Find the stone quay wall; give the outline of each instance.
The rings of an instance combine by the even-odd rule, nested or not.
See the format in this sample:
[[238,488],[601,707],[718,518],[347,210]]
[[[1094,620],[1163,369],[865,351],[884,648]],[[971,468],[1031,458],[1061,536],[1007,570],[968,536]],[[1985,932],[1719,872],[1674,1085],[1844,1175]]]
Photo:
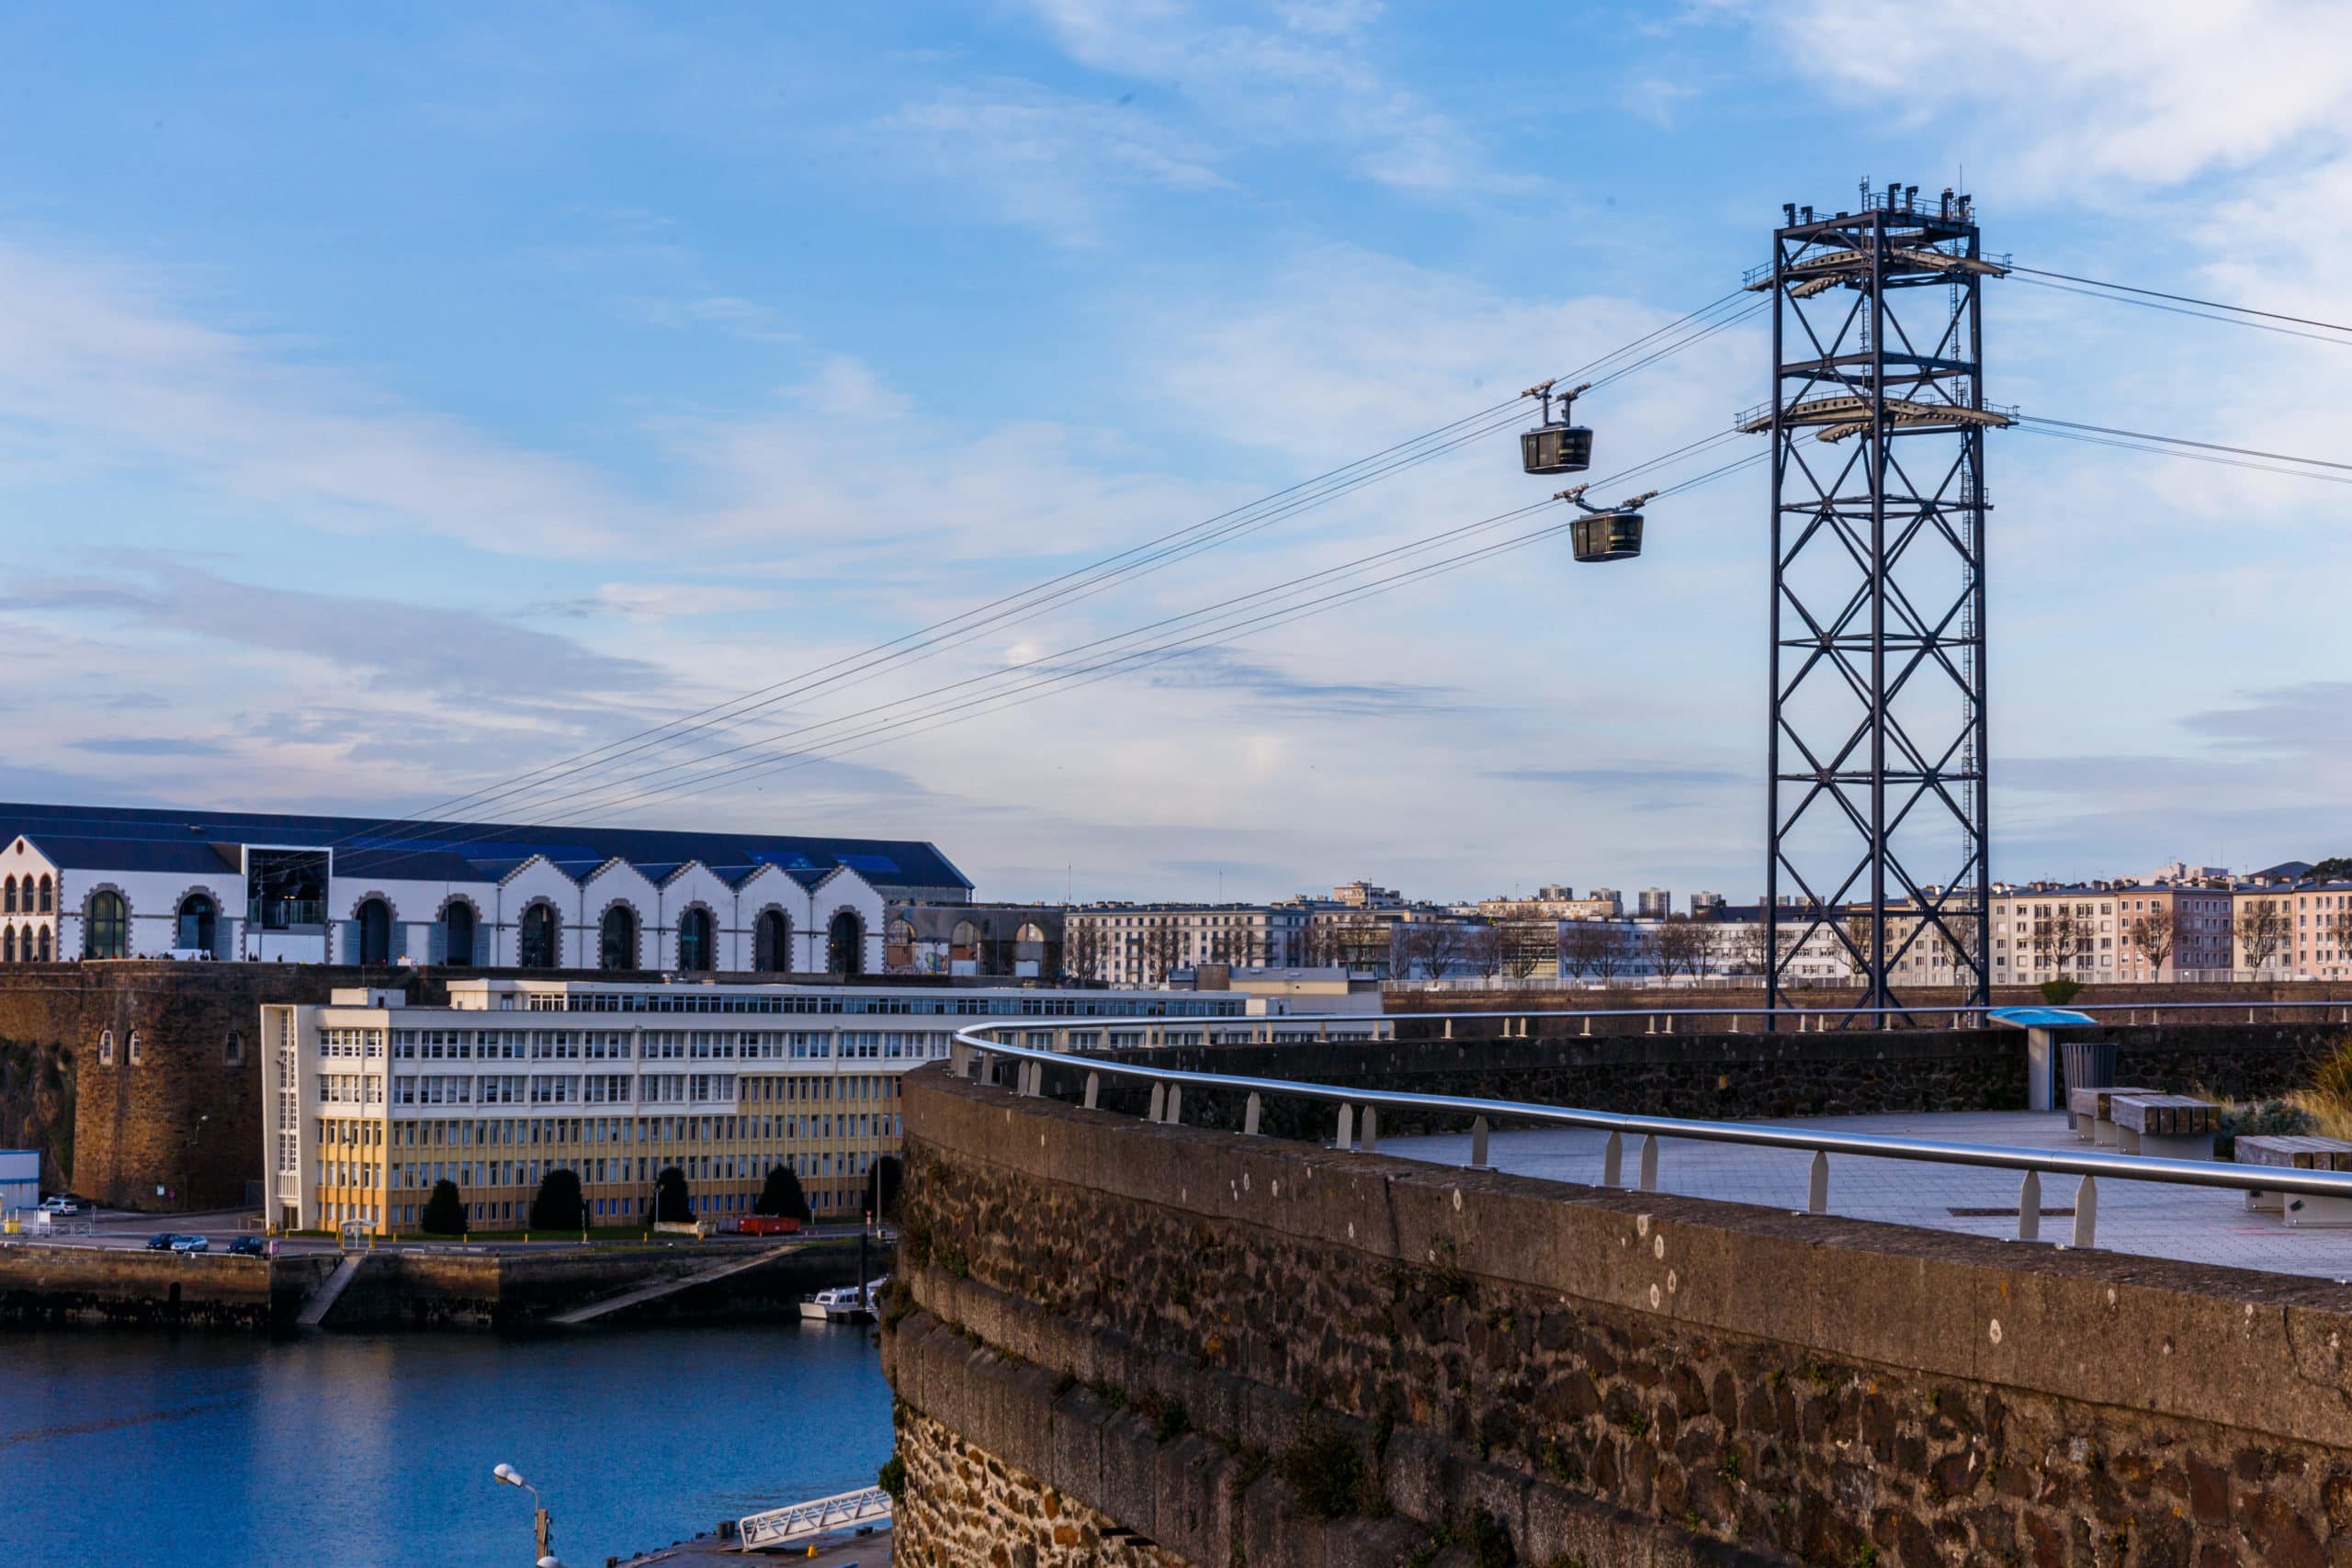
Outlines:
[[[1401,1038],[1396,1041],[1157,1047],[1110,1052],[1117,1059],[1199,1071],[1412,1092],[1511,1100],[1652,1114],[1725,1120],[1892,1112],[2025,1109],[2027,1102],[2026,1042],[2022,1030],[1972,1029],[1837,1032],[1567,1035],[1526,1039]],[[2352,1034],[2352,1027],[2314,1021],[2286,1023],[2166,1023],[2112,1029],[2122,1081],[2185,1092],[2194,1088],[2240,1100],[2269,1097],[2309,1087],[2318,1060]],[[1330,1108],[1279,1099],[1264,1102],[1264,1130],[1278,1136],[1329,1136]],[[1184,1120],[1227,1129],[1241,1126],[1244,1096],[1186,1089]],[[1148,1089],[1105,1079],[1102,1104],[1139,1112]],[[1383,1111],[1384,1131],[1461,1130],[1457,1124]],[[1056,1067],[1048,1076],[1057,1085],[1076,1073]]]
[[908,1564],[1078,1562],[1091,1529],[1126,1554],[1099,1560],[1225,1568],[1334,1564],[2034,1563],[2312,1568],[2352,1557],[2352,1291],[2326,1280],[2260,1275],[1450,1168],[1086,1111],[926,1071],[909,1077],[906,1256],[883,1319],[910,1487],[893,1561]]

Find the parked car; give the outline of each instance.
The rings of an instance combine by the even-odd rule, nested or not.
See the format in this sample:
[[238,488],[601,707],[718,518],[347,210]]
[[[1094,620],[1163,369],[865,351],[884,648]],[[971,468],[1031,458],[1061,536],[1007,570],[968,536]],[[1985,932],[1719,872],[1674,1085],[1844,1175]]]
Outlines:
[[39,1206],[40,1212],[54,1215],[66,1216],[77,1216],[83,1213],[82,1205],[73,1198],[60,1194],[44,1199]]
[[148,1250],[172,1250],[179,1238],[173,1233],[164,1232],[155,1234],[150,1236],[146,1244]]
[[185,1234],[173,1236],[169,1247],[173,1252],[185,1254],[209,1252],[209,1238],[200,1235]]
[[226,1249],[230,1256],[264,1257],[267,1254],[266,1243],[263,1237],[251,1235],[242,1235],[232,1239]]

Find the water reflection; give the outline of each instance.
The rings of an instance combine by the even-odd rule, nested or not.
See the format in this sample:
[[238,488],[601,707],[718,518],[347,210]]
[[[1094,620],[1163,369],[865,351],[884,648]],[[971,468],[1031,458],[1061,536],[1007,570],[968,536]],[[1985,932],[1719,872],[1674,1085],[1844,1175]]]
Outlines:
[[98,1330],[0,1333],[0,1563],[34,1565],[167,1562],[179,1568],[277,1563],[473,1567],[528,1561],[530,1497],[490,1481],[493,1465],[511,1461],[548,1495],[565,1561],[588,1564],[667,1542],[752,1509],[868,1484],[890,1449],[889,1397],[867,1335],[854,1328],[791,1325],[609,1331],[593,1336],[503,1338],[484,1335],[315,1336],[277,1345],[230,1335]]

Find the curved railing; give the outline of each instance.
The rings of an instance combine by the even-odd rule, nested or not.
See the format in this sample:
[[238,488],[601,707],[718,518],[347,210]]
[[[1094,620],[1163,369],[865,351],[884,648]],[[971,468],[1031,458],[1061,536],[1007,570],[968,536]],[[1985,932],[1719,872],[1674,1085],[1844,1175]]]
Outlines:
[[[1656,1191],[1662,1137],[1810,1153],[1807,1213],[1828,1213],[1829,1155],[1889,1158],[2020,1172],[2019,1239],[2038,1239],[2042,1175],[2078,1176],[2072,1245],[2095,1246],[2098,1178],[2352,1201],[2352,1173],[2079,1151],[1968,1144],[1806,1127],[1655,1116],[1485,1098],[1436,1095],[1198,1071],[1012,1043],[1000,1035],[1099,1031],[1102,1020],[1069,1018],[981,1023],[956,1031],[952,1070],[960,1077],[996,1082],[998,1060],[1016,1065],[1012,1092],[1042,1097],[1046,1069],[1083,1074],[1082,1103],[1095,1109],[1103,1077],[1148,1083],[1152,1088],[1148,1122],[1178,1122],[1185,1089],[1246,1094],[1242,1135],[1258,1135],[1264,1100],[1276,1097],[1337,1105],[1336,1147],[1377,1149],[1377,1113],[1383,1110],[1455,1117],[1471,1124],[1473,1168],[1487,1168],[1487,1133],[1498,1122],[1607,1131],[1601,1186],[1622,1187],[1624,1140],[1638,1137],[1636,1190]],[[1182,1029],[1246,1022],[1287,1034],[1313,1026],[1320,1036],[1390,1041],[1399,1021],[1444,1027],[1462,1021],[1503,1022],[1505,1038],[1540,1018],[1718,1016],[1735,1010],[1634,1010],[1614,1013],[1488,1010],[1443,1013],[1297,1015],[1180,1021]],[[2243,1003],[2163,1004],[2166,1010],[2244,1007]],[[1933,1013],[1967,1016],[1996,1010],[1938,1008]],[[2342,1002],[2260,1005],[2345,1009]],[[1879,1010],[1916,1018],[1928,1009]]]

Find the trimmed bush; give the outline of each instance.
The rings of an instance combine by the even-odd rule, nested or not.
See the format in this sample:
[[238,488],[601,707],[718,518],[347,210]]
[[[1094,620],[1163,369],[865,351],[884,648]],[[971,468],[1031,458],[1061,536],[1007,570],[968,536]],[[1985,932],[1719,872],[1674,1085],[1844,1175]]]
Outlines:
[[558,1167],[546,1172],[530,1204],[527,1224],[531,1230],[569,1231],[585,1229],[585,1202],[581,1182],[576,1171]]
[[683,1170],[678,1166],[664,1167],[657,1175],[655,1223],[691,1224],[694,1219],[688,1185]]
[[795,1219],[804,1224],[811,1223],[812,1213],[796,1172],[789,1166],[778,1164],[769,1169],[752,1212],[757,1214]]
[[451,1180],[445,1179],[436,1181],[421,1213],[420,1229],[427,1234],[461,1236],[468,1231],[468,1212],[457,1184]]

